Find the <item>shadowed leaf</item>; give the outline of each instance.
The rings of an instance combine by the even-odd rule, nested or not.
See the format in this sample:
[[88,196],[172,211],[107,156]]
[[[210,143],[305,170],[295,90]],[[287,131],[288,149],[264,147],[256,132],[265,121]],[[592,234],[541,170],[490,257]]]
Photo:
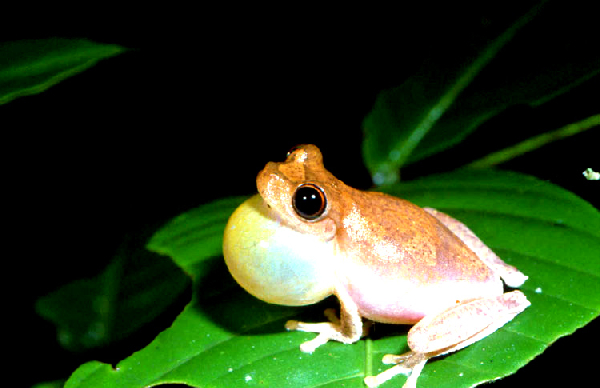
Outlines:
[[19,97],[40,93],[63,80],[87,69],[102,59],[117,55],[126,50],[122,46],[110,44],[101,44],[82,39],[49,38],[51,39],[25,40],[4,43],[0,45],[0,104],[5,104]]
[[508,25],[504,30],[480,27],[477,31],[456,37],[447,43],[442,36],[439,42],[432,42],[432,57],[425,60],[420,68],[400,86],[380,93],[372,110],[364,120],[365,140],[363,147],[364,160],[376,185],[397,182],[399,169],[405,164],[417,161],[455,145],[485,121],[509,107],[518,104],[537,106],[548,102],[574,87],[591,80],[600,74],[600,50],[590,50],[586,23],[582,21],[578,28],[557,28],[556,19],[564,17],[585,18],[585,9],[569,9],[553,4],[543,4],[535,7],[512,21],[500,20]]

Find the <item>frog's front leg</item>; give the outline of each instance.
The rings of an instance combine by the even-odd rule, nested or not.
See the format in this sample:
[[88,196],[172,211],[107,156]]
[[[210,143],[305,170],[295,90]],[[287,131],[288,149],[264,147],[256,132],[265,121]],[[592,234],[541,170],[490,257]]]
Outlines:
[[478,299],[456,305],[435,315],[425,317],[410,329],[408,336],[408,345],[412,351],[401,355],[385,355],[382,361],[387,364],[397,364],[376,376],[365,377],[365,384],[370,387],[376,387],[394,376],[398,374],[407,374],[409,377],[403,388],[416,387],[416,381],[427,360],[433,357],[456,351],[476,342],[492,333],[512,319],[531,304],[521,291],[513,291],[496,297]]
[[302,352],[312,353],[317,348],[330,340],[338,341],[346,344],[350,344],[359,340],[365,333],[363,332],[364,326],[356,305],[345,291],[335,292],[340,302],[340,319],[336,318],[334,309],[329,309],[325,310],[325,314],[330,322],[314,323],[306,323],[293,320],[288,321],[285,325],[286,330],[294,330],[319,333],[319,335],[313,339],[305,342],[299,347]]

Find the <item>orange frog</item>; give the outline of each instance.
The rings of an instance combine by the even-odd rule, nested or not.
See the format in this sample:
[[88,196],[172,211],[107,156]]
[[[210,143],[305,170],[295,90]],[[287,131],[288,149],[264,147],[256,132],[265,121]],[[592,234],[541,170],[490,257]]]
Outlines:
[[340,301],[340,319],[331,311],[325,312],[330,322],[318,323],[287,321],[285,329],[319,333],[317,337],[302,344],[299,350],[310,353],[330,339],[351,345],[364,335],[362,317],[378,323],[414,324],[408,334],[408,345],[411,351],[402,355],[385,355],[383,363],[397,365],[375,376],[365,377],[365,384],[372,388],[400,373],[410,376],[403,387],[415,387],[417,378],[428,359],[461,349],[487,336],[505,324],[530,305],[524,294],[518,291],[504,293],[502,279],[509,287],[519,287],[528,277],[499,258],[466,226],[449,216],[430,208],[421,208],[407,201],[381,193],[360,191],[344,184],[324,168],[320,151],[315,145],[301,145],[289,152],[285,162],[268,164],[257,176],[258,194],[247,200],[232,214],[225,230],[223,250],[226,263],[235,280],[251,294],[266,302],[285,305],[315,304],[333,293]]

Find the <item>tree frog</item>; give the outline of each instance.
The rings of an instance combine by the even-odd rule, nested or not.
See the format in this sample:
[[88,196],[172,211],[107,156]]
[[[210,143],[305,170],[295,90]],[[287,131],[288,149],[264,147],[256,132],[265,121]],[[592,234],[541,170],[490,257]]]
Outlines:
[[459,350],[487,336],[505,324],[531,304],[521,291],[504,292],[503,283],[513,288],[522,285],[527,276],[501,260],[466,226],[450,216],[431,208],[421,208],[405,200],[381,193],[360,191],[344,184],[324,168],[321,151],[314,145],[301,145],[289,152],[286,161],[279,163],[269,162],[256,178],[258,193],[239,206],[231,216],[225,229],[223,246],[225,262],[234,279],[252,295],[269,303],[297,306],[316,303],[330,295],[335,295],[341,304],[339,319],[332,310],[325,311],[328,321],[322,323],[286,322],[285,329],[319,333],[316,337],[302,344],[299,350],[310,353],[331,339],[350,345],[365,335],[363,320],[395,324],[412,324],[408,337],[409,352],[401,355],[385,355],[382,362],[396,365],[378,375],[365,377],[365,385],[375,387],[400,373],[410,376],[403,387],[414,387],[424,365],[430,358]]

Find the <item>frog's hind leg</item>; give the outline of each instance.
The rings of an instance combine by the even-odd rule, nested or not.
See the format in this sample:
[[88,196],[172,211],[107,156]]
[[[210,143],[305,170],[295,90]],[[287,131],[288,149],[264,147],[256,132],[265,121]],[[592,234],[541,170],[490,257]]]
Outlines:
[[509,287],[519,287],[529,278],[512,266],[505,263],[465,225],[459,221],[444,213],[432,208],[424,208],[425,211],[432,215],[457,236],[489,267],[497,274],[498,274]]
[[387,364],[391,363],[395,366],[375,376],[365,377],[365,384],[371,387],[376,387],[398,374],[405,374],[409,376],[403,388],[414,388],[418,377],[428,359],[459,350],[484,338],[503,326],[530,305],[524,294],[519,291],[514,291],[492,298],[482,298],[459,304],[437,314],[426,316],[413,327],[408,334],[408,345],[412,351],[399,356],[393,355],[385,355],[382,361]]

